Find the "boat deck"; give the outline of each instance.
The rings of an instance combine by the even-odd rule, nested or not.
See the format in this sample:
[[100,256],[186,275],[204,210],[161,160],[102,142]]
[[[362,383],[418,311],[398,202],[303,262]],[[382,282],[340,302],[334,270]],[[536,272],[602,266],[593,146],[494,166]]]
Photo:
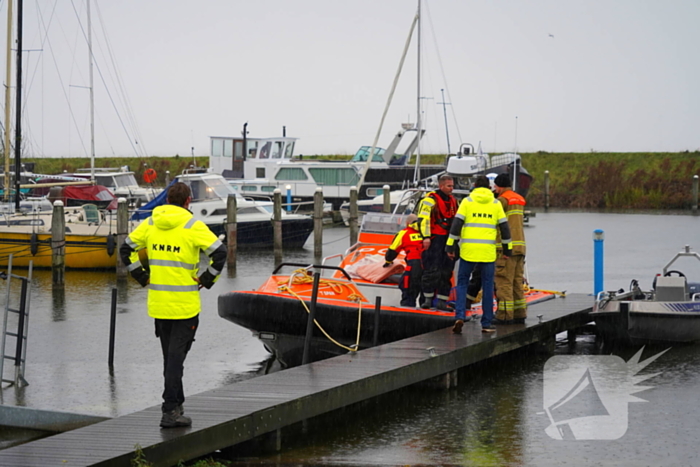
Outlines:
[[534,343],[546,341],[559,333],[581,327],[589,322],[593,298],[584,294],[574,294],[530,306],[527,324],[499,326],[495,334],[483,334],[478,324],[466,323],[462,335],[454,335],[449,328],[326,360],[247,380],[187,397],[186,412],[193,420],[193,427],[163,430],[159,429],[160,405],[148,409],[0,451],[0,466],[130,466],[137,445],[141,447],[146,459],[156,465],[173,465],[225,448],[290,425],[403,387],[452,373],[461,368]]

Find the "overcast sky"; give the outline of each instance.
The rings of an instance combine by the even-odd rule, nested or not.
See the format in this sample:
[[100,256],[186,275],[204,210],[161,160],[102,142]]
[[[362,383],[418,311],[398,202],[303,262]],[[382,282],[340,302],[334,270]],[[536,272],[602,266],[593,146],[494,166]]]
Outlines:
[[[250,137],[280,136],[284,125],[288,136],[299,137],[296,154],[353,154],[359,146],[373,143],[418,2],[410,0],[188,0],[98,0],[92,2],[96,144],[97,156],[162,155],[209,155],[209,136],[238,136],[247,121]],[[700,54],[696,51],[700,40],[700,0],[434,0],[423,2],[422,69],[423,125],[427,130],[422,153],[445,153],[447,144],[442,102],[446,102],[451,151],[463,142],[480,143],[487,152],[524,151],[676,151],[700,149]],[[77,19],[86,28],[86,0],[24,0],[24,85],[23,124],[26,156],[89,156],[88,49]],[[417,105],[415,37],[378,145],[385,147],[403,122],[416,122]],[[2,38],[6,37],[6,0],[2,0]]]

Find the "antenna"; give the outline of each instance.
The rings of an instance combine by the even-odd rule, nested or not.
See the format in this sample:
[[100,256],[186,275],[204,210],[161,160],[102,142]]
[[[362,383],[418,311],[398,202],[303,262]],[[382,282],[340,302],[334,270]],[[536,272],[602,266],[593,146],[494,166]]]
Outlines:
[[442,98],[443,102],[437,103],[438,105],[442,105],[444,114],[445,126],[446,135],[447,143],[448,154],[451,154],[450,141],[449,136],[448,123],[446,111],[446,107],[447,105],[451,105],[451,103],[449,103],[445,102],[444,93],[444,89],[441,89]]
[[517,145],[518,127],[518,116],[515,116],[515,135],[514,148],[514,152],[517,153]]

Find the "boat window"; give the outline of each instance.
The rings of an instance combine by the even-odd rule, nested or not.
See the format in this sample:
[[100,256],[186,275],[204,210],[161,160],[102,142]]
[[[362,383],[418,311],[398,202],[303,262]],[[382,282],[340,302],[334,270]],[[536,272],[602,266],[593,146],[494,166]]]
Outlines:
[[244,207],[246,208],[241,208],[237,209],[237,213],[238,215],[243,214],[260,214],[260,212],[257,207]]
[[227,198],[229,194],[234,194],[237,192],[223,179],[192,180],[184,182],[189,185],[192,192],[192,199],[195,201],[199,200]]
[[225,139],[223,142],[223,156],[226,157],[232,157],[233,151],[233,140],[231,139]]
[[302,168],[280,168],[275,175],[275,180],[307,180],[308,177]]
[[282,157],[283,153],[283,142],[275,142],[273,145],[272,150],[272,154],[271,158],[275,159],[279,159]]
[[[370,146],[362,146],[356,153],[351,160],[351,162],[366,162],[369,157],[372,147]],[[383,155],[385,151],[383,148],[376,147],[373,158],[373,162],[383,162]]]
[[223,153],[223,139],[217,138],[212,138],[211,141],[211,152],[212,156],[217,157],[221,157]]
[[275,192],[273,191],[277,188],[274,186],[262,186],[261,189],[261,191],[266,192]]
[[309,168],[309,171],[317,185],[356,185],[359,180],[359,175],[354,168],[349,167],[347,168]]
[[250,159],[255,159],[257,158],[258,146],[258,142],[256,141],[247,141],[247,158]]
[[114,188],[118,186],[116,182],[112,176],[101,176],[96,174],[95,176],[95,180],[98,185],[101,185],[110,188]]
[[294,143],[295,142],[287,142],[285,150],[285,159],[291,159],[292,155],[293,155]]
[[268,141],[260,148],[259,153],[259,159],[267,159],[270,157],[270,153],[272,144]]
[[242,191],[249,191],[247,192],[257,191],[257,186],[248,185],[245,185],[241,186]]
[[129,186],[137,186],[138,184],[133,174],[122,174],[114,176],[114,182],[116,187]]

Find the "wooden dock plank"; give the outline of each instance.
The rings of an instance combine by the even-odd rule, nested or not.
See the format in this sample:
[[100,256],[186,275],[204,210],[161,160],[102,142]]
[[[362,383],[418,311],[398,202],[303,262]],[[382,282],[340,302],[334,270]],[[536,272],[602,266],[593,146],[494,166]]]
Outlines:
[[[187,398],[186,411],[193,419],[193,427],[164,430],[159,429],[160,405],[139,412],[10,448],[0,451],[0,467],[92,466],[130,466],[136,444],[140,445],[147,458],[158,465],[175,465],[180,459],[188,460],[300,421],[425,380],[521,347],[552,337],[556,334],[586,324],[594,298],[587,295],[573,295],[530,306],[527,324],[502,326],[493,334],[483,334],[478,323],[466,323],[462,335],[454,335],[449,328],[377,347],[213,389]],[[542,324],[537,319],[538,313],[544,315]]]

